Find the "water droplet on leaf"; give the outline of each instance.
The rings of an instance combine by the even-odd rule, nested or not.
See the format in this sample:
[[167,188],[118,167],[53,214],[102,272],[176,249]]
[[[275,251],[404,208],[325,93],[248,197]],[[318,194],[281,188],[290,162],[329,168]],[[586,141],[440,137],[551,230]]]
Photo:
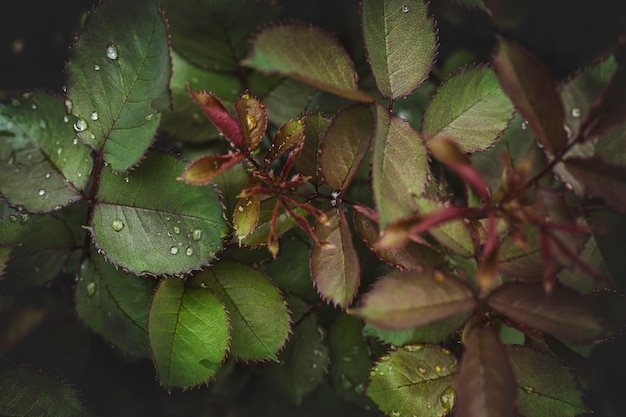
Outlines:
[[65,108],[67,114],[71,114],[72,112],[73,107],[73,103],[71,99],[67,98],[64,100],[64,104]]
[[94,70],[97,71],[101,70],[100,69],[100,66],[97,64],[94,65]]
[[526,130],[528,126],[527,122],[525,120],[523,123],[522,121],[521,128],[522,130]]
[[446,412],[450,410],[454,407],[456,400],[456,393],[452,387],[448,387],[441,393],[440,398],[440,402],[442,406]]
[[192,256],[194,252],[193,249],[194,248],[188,247],[186,250],[186,255],[188,256]]
[[576,107],[571,109],[571,116],[575,118],[579,118],[581,115],[581,109]]
[[170,254],[174,255],[178,254],[179,250],[180,249],[176,246],[172,246],[170,249]]
[[74,123],[73,127],[76,132],[82,132],[86,130],[88,126],[86,121],[84,119],[80,118]]
[[96,290],[96,284],[95,282],[91,282],[86,286],[87,294],[90,298],[91,297],[95,294]]
[[114,60],[116,60],[118,57],[118,51],[115,45],[113,44],[111,44],[107,46],[106,51],[106,55],[109,59]]
[[47,179],[51,177],[51,174],[50,173],[46,173],[45,176],[46,180]]
[[95,121],[99,119],[99,116],[97,112],[96,111],[92,111],[90,116],[91,120]]
[[41,196],[45,195],[46,193],[47,192],[43,189],[41,189],[38,191],[38,195]]
[[409,11],[409,7],[407,6],[403,6],[402,8],[402,12],[404,13],[408,13]]
[[247,127],[249,131],[253,130],[257,125],[257,121],[255,117],[254,116],[250,114],[246,114],[245,118],[246,124]]
[[112,221],[112,226],[113,230],[117,232],[121,231],[124,227],[124,223],[119,219],[116,219]]
[[194,229],[192,233],[192,238],[194,241],[198,241],[201,239],[202,235],[202,230],[200,229]]

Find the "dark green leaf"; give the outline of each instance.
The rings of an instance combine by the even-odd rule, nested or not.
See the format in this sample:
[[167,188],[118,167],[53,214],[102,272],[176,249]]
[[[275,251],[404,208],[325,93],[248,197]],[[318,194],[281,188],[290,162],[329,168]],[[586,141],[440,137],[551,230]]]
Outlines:
[[380,409],[390,416],[410,416],[417,415],[431,417],[440,417],[449,413],[456,403],[455,381],[457,369],[457,359],[447,350],[436,346],[408,345],[400,349],[393,350],[379,359],[370,373],[370,382],[365,393],[376,402]]
[[[270,228],[272,213],[276,203],[276,198],[268,198],[270,199],[263,200],[260,205],[260,214],[257,226],[254,231],[241,241],[241,245],[246,246],[263,246],[267,244]],[[276,235],[279,237],[286,232],[295,226],[296,222],[285,210],[281,208],[278,215],[276,225]],[[293,210],[298,214],[305,216],[308,214],[304,209],[297,208]]]
[[4,416],[20,417],[35,416],[64,417],[88,417],[92,415],[82,403],[74,389],[54,378],[30,368],[22,367],[16,367],[3,370],[0,374],[0,414]]
[[69,119],[64,110],[62,99],[48,94],[26,94],[22,100],[14,101],[13,105],[0,105],[0,194],[11,204],[30,212],[46,212],[59,209],[81,198],[88,183],[92,167],[91,150],[76,139]]
[[290,22],[267,26],[260,31],[252,42],[252,49],[248,56],[243,60],[243,64],[254,68],[265,73],[274,73],[287,76],[329,92],[352,99],[371,103],[373,99],[358,89],[358,79],[353,62],[348,54],[335,38],[318,27],[296,22]]
[[349,306],[357,292],[360,281],[360,266],[359,259],[353,244],[351,234],[342,208],[331,208],[326,213],[329,221],[325,224],[318,221],[315,227],[315,233],[320,241],[334,246],[328,247],[316,244],[311,248],[310,266],[312,279],[319,293],[324,300],[344,308]]
[[78,117],[73,129],[81,140],[95,150],[101,152],[114,171],[124,172],[138,164],[147,149],[153,141],[160,121],[160,114],[155,111],[155,100],[169,101],[168,83],[171,71],[167,29],[163,16],[158,12],[156,0],[140,0],[131,2],[112,0],[100,4],[88,17],[78,41],[73,45],[67,67],[67,88],[66,111]]
[[600,95],[586,114],[581,124],[581,132],[584,138],[589,140],[609,131],[610,130],[623,123],[626,118],[626,107],[623,100],[623,94],[626,89],[626,66],[620,65],[615,71],[612,76],[603,89]]
[[216,372],[228,352],[230,327],[227,311],[219,299],[207,289],[186,287],[183,281],[177,278],[165,278],[159,285],[154,295],[148,316],[148,334],[153,361],[156,367],[160,384],[167,388],[188,388],[207,383]]
[[164,11],[169,23],[173,48],[185,58],[199,67],[221,72],[233,72],[237,70],[240,60],[246,53],[250,34],[260,25],[276,18],[280,9],[276,6],[267,2],[220,0],[201,0],[197,1],[183,0],[160,0],[159,4]]
[[525,119],[528,125],[542,145],[553,154],[561,150],[566,146],[568,138],[564,126],[565,120],[564,107],[560,97],[556,82],[545,65],[527,51],[512,42],[500,39],[497,53],[493,59],[494,69],[502,88]]
[[441,138],[449,138],[458,144],[463,152],[468,153],[485,150],[494,144],[512,119],[513,111],[513,106],[509,99],[502,90],[495,75],[491,69],[486,67],[469,67],[455,73],[440,87],[432,98],[424,114],[422,129],[429,141]]
[[[240,198],[235,208],[232,216],[233,220],[233,228],[235,229],[235,233],[239,241],[240,242],[253,232],[258,223],[260,215],[260,197],[257,193],[249,196]],[[256,182],[250,181],[246,188],[257,184]]]
[[[437,241],[455,253],[464,257],[471,257],[474,253],[474,245],[472,237],[468,227],[464,224],[463,220],[453,220],[429,229],[428,233],[434,237]],[[421,198],[416,201],[419,208],[419,214],[423,217],[433,213],[439,210],[445,210],[446,207],[444,203],[430,198]]]
[[184,164],[172,157],[162,153],[153,153],[136,169],[125,177],[114,174],[105,168],[102,173],[97,199],[90,223],[96,244],[114,264],[121,266],[136,274],[151,274],[182,273],[207,264],[222,247],[222,239],[228,231],[218,194],[212,186],[201,187],[189,185],[175,179],[184,170]]
[[541,416],[560,417],[574,417],[587,412],[581,393],[570,370],[562,364],[560,360],[553,356],[526,346],[508,346],[508,352],[515,377],[518,386],[519,408],[519,415],[525,417]]
[[148,311],[156,283],[153,279],[130,276],[116,269],[95,253],[89,259],[85,260],[81,266],[75,293],[75,305],[78,316],[94,331],[129,355],[137,357],[149,357],[147,326]]
[[396,116],[392,116],[384,107],[377,105],[376,110],[376,129],[372,169],[372,186],[377,208],[380,215],[381,228],[385,227],[390,221],[411,215],[417,207],[416,199],[423,194],[429,175],[428,157],[426,147],[420,135],[412,129],[408,123]]
[[385,343],[397,346],[401,346],[414,343],[440,343],[455,332],[467,321],[469,314],[465,312],[444,319],[433,323],[406,330],[387,330],[379,328],[370,324],[365,325],[363,332],[364,336],[372,336]]
[[497,335],[491,327],[472,327],[465,339],[465,349],[461,361],[461,368],[457,382],[458,404],[456,415],[460,417],[514,417],[517,392],[513,371],[504,347],[500,342]]
[[422,0],[367,0],[362,3],[362,20],[363,36],[367,50],[369,61],[379,92],[386,98],[397,99],[408,95],[422,83],[428,75],[432,66],[436,52],[437,44],[437,37],[433,21],[428,15],[428,4]]
[[371,291],[365,294],[361,304],[351,312],[361,317],[368,323],[386,330],[404,330],[432,323],[457,314],[471,310],[477,304],[472,289],[458,278],[441,272],[428,270],[408,271],[390,274],[378,280]]
[[503,285],[494,290],[488,298],[488,304],[495,310],[505,315],[516,322],[532,327],[568,342],[580,344],[590,343],[606,336],[606,330],[600,314],[589,301],[580,294],[570,289],[558,285],[553,288],[551,294],[547,295],[541,284],[530,284],[511,282]]
[[278,352],[286,342],[290,327],[290,319],[286,304],[278,290],[264,274],[257,269],[231,261],[221,261],[194,277],[194,282],[210,289],[222,300],[230,313],[231,333],[230,354],[238,358],[246,360],[258,360],[275,359]]
[[304,117],[304,145],[300,154],[296,160],[295,165],[299,172],[303,175],[311,177],[314,183],[320,183],[319,156],[319,146],[331,122],[329,119],[324,118],[320,111]]
[[619,209],[626,209],[626,166],[622,165],[610,164],[597,157],[591,158],[568,158],[563,162],[567,170],[586,187],[587,193],[597,197],[603,198],[607,204]]

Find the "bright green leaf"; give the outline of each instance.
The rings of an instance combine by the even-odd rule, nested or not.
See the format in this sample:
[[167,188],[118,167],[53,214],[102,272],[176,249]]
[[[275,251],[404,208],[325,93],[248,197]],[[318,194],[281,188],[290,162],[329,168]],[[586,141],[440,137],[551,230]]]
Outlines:
[[138,168],[125,176],[113,174],[110,170],[105,168],[100,179],[100,185],[90,225],[96,245],[114,263],[136,274],[151,274],[182,273],[207,264],[222,247],[222,240],[228,229],[222,213],[222,208],[218,193],[212,186],[193,186],[175,179],[184,170],[184,164],[168,154],[155,153],[149,155]]
[[246,360],[258,360],[275,359],[277,353],[285,344],[290,328],[290,319],[285,302],[279,291],[261,271],[243,264],[230,261],[221,261],[212,266],[194,277],[194,282],[200,282],[202,286],[211,290],[222,300],[230,313],[231,329],[231,336],[230,355]]
[[392,220],[411,215],[417,207],[415,200],[424,193],[429,173],[428,157],[426,147],[420,135],[410,127],[408,123],[396,116],[392,116],[384,107],[377,105],[376,110],[376,129],[372,167],[372,185],[377,208],[380,214],[382,229]]
[[88,183],[92,167],[91,150],[76,139],[70,121],[65,113],[62,98],[42,93],[28,93],[20,100],[14,101],[13,105],[0,105],[0,194],[11,204],[30,212],[47,212],[59,209],[80,199]]
[[422,0],[367,0],[362,3],[362,21],[363,35],[368,54],[369,61],[379,92],[386,98],[396,99],[408,95],[422,83],[428,75],[432,66],[436,52],[437,44],[437,37],[433,21],[428,15],[428,4]]
[[440,417],[449,413],[456,403],[455,380],[457,369],[457,360],[449,351],[436,346],[408,345],[402,348],[391,351],[379,359],[372,369],[370,375],[370,382],[366,392],[369,397],[389,416],[411,416],[416,415],[428,417]]
[[458,144],[463,152],[469,153],[484,150],[492,146],[507,127],[513,115],[513,106],[509,99],[502,90],[495,75],[492,70],[486,67],[470,67],[459,71],[452,75],[437,91],[432,98],[424,114],[422,129],[429,140],[436,140],[440,138],[449,138]]
[[154,295],[148,318],[148,329],[151,352],[161,385],[167,388],[188,388],[207,383],[216,372],[228,351],[230,327],[227,311],[219,299],[207,289],[187,287],[183,281],[177,278],[167,278],[162,280]]
[[78,316],[94,331],[129,355],[137,357],[149,357],[147,326],[148,311],[153,293],[157,282],[150,278],[130,276],[108,264],[102,257],[94,252],[90,259],[85,260],[81,266],[78,280],[75,291],[75,305]]
[[136,165],[154,140],[161,116],[155,111],[155,101],[169,101],[168,83],[171,72],[168,37],[166,24],[158,9],[156,0],[139,0],[131,2],[112,0],[98,4],[98,9],[88,15],[84,28],[77,42],[73,45],[67,66],[67,88],[66,111],[77,117],[74,129],[81,140],[95,150],[101,152],[114,171],[124,172]]

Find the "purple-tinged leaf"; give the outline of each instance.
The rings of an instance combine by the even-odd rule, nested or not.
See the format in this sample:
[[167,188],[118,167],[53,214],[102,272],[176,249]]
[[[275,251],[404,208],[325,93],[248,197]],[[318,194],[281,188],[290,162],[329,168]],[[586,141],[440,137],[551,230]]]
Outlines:
[[476,304],[473,291],[469,286],[458,278],[438,271],[426,270],[417,271],[409,270],[385,276],[378,280],[371,291],[365,294],[359,306],[353,309],[351,313],[363,318],[366,322],[383,329],[394,330],[404,330],[438,321],[451,316],[471,310]]
[[604,199],[606,203],[614,207],[622,210],[626,210],[626,166],[613,164],[608,163],[597,157],[584,159],[582,158],[569,158],[564,161],[564,165],[573,176],[585,185],[588,194]]
[[188,164],[183,172],[177,179],[183,181],[189,184],[200,185],[204,185],[210,183],[215,177],[241,161],[246,157],[243,153],[237,152],[237,153],[222,155],[209,155],[200,157],[192,161]]
[[332,120],[324,118],[320,112],[308,115],[303,118],[304,128],[304,144],[300,154],[295,161],[295,166],[300,173],[306,176],[311,177],[311,181],[317,184],[321,183],[319,161],[319,146]]
[[332,190],[341,190],[347,188],[358,169],[370,145],[373,131],[373,119],[371,110],[367,105],[356,104],[340,112],[332,121],[321,143],[320,167],[323,178]]
[[404,217],[410,216],[417,208],[416,200],[424,193],[429,174],[429,165],[427,149],[420,135],[404,120],[396,116],[391,115],[388,110],[377,104],[376,109],[376,128],[372,167],[372,184],[374,197],[380,217],[381,228],[385,227],[391,221]]
[[282,155],[304,139],[304,125],[301,119],[289,121],[281,125],[273,138],[269,148],[265,155],[264,160],[265,166],[269,166]]
[[241,148],[244,142],[244,138],[240,122],[232,115],[228,111],[224,106],[219,98],[215,94],[202,91],[198,91],[189,86],[189,91],[193,101],[197,103],[215,126],[234,147]]
[[245,147],[250,150],[256,149],[259,144],[263,139],[268,123],[268,118],[266,106],[258,98],[254,97],[247,93],[245,93],[235,101],[233,105],[238,115],[244,139]]
[[396,99],[406,96],[422,84],[427,77],[431,69],[437,49],[437,36],[433,21],[428,15],[428,4],[422,0],[367,0],[362,2],[361,8],[363,36],[368,55],[369,62],[379,92],[386,98]]
[[609,131],[622,123],[626,120],[626,104],[623,98],[626,93],[626,66],[620,65],[615,71],[598,98],[586,114],[581,124],[581,132],[584,139],[589,140]]
[[568,342],[580,344],[591,343],[605,337],[607,333],[601,316],[587,298],[572,290],[556,284],[548,296],[541,284],[533,284],[510,282],[496,288],[488,298],[488,304],[495,310],[505,315],[517,323],[536,329]]
[[528,125],[545,148],[553,154],[562,150],[567,144],[568,139],[564,126],[565,120],[564,107],[560,97],[557,84],[547,67],[527,51],[510,41],[500,39],[497,53],[493,59],[494,69],[502,88],[525,119]]
[[[267,245],[270,234],[273,213],[277,203],[277,198],[269,198],[260,202],[260,212],[258,222],[254,230],[240,242],[242,246],[255,247]],[[278,204],[278,215],[275,221],[275,234],[277,238],[296,225],[296,221]],[[305,216],[308,214],[305,210],[295,207],[294,211],[301,215]]]
[[265,73],[280,74],[311,85],[315,87],[349,99],[373,103],[374,99],[358,89],[358,79],[353,62],[346,51],[333,36],[318,27],[297,22],[289,22],[268,26],[262,29],[252,41],[251,50],[248,56],[243,60],[243,64]]
[[348,307],[356,294],[360,280],[360,268],[359,259],[353,245],[352,238],[343,210],[339,208],[331,208],[326,213],[328,217],[328,223],[316,222],[315,233],[319,241],[328,243],[334,247],[326,247],[316,244],[311,249],[310,263],[311,277],[319,293],[324,300],[344,308]]
[[465,339],[465,349],[461,361],[460,371],[456,385],[458,398],[456,416],[461,417],[514,417],[517,398],[517,388],[512,368],[507,354],[496,333],[492,328],[475,326],[470,329]]

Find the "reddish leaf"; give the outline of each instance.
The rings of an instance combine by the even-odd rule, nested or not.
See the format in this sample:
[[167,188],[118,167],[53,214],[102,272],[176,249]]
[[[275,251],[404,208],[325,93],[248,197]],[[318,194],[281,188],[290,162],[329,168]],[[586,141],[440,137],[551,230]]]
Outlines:
[[342,208],[332,208],[327,211],[328,221],[325,225],[318,221],[315,228],[315,233],[319,241],[335,246],[331,248],[315,244],[311,249],[310,264],[311,275],[319,293],[324,300],[345,308],[349,306],[356,294],[360,280],[360,268],[359,259],[352,242],[352,237]]
[[369,147],[373,132],[373,117],[369,107],[358,103],[342,111],[334,118],[323,139],[321,146],[320,166],[322,174],[327,184],[334,190],[340,190],[345,188],[349,185]]
[[202,91],[198,91],[189,86],[189,91],[192,98],[202,109],[216,127],[233,146],[240,148],[243,144],[244,138],[239,121],[230,114],[216,95]]
[[376,283],[373,289],[364,296],[361,305],[350,311],[374,326],[390,330],[404,330],[435,322],[459,313],[469,311],[477,304],[472,289],[457,277],[432,270],[409,270],[403,272],[393,273],[382,278]]
[[533,284],[510,282],[496,288],[488,298],[488,304],[495,310],[507,316],[514,321],[539,330],[568,342],[582,344],[593,342],[606,336],[607,331],[603,328],[604,324],[600,315],[593,307],[589,300],[582,295],[564,286],[556,285],[548,296],[541,284]]
[[622,210],[626,210],[626,166],[607,163],[599,158],[595,157],[586,159],[580,158],[569,158],[564,161],[566,168],[580,181],[585,185],[588,193],[604,199],[606,203]]
[[265,166],[269,166],[277,159],[300,141],[303,140],[304,134],[304,127],[302,119],[299,119],[286,122],[280,126],[274,137],[268,150],[265,155],[264,160]]
[[553,154],[558,152],[566,146],[568,138],[564,127],[565,117],[564,107],[560,97],[557,84],[546,66],[535,57],[519,46],[500,38],[498,51],[492,60],[495,72],[503,89],[509,97],[543,146]]
[[476,327],[470,329],[465,339],[465,349],[461,361],[461,368],[457,382],[457,417],[514,417],[517,393],[517,387],[512,369],[507,354],[496,333],[491,327]]
[[268,118],[266,106],[258,98],[250,96],[250,94],[245,93],[234,102],[234,107],[238,115],[246,147],[250,150],[254,150],[263,139],[268,123]]
[[232,154],[224,155],[211,155],[200,157],[188,164],[183,173],[178,179],[187,183],[197,185],[203,185],[208,183],[214,179],[219,174],[225,171],[229,168],[243,160],[246,157],[241,153],[237,152]]
[[321,113],[319,112],[304,117],[304,134],[305,138],[302,150],[295,162],[295,166],[301,174],[311,177],[313,182],[317,184],[321,183],[319,168],[319,145],[329,126],[331,121],[329,119],[325,119]]
[[584,139],[592,139],[623,123],[626,118],[626,102],[623,97],[626,93],[626,66],[621,65],[617,68],[608,82],[598,98],[586,114],[581,124],[581,131]]

